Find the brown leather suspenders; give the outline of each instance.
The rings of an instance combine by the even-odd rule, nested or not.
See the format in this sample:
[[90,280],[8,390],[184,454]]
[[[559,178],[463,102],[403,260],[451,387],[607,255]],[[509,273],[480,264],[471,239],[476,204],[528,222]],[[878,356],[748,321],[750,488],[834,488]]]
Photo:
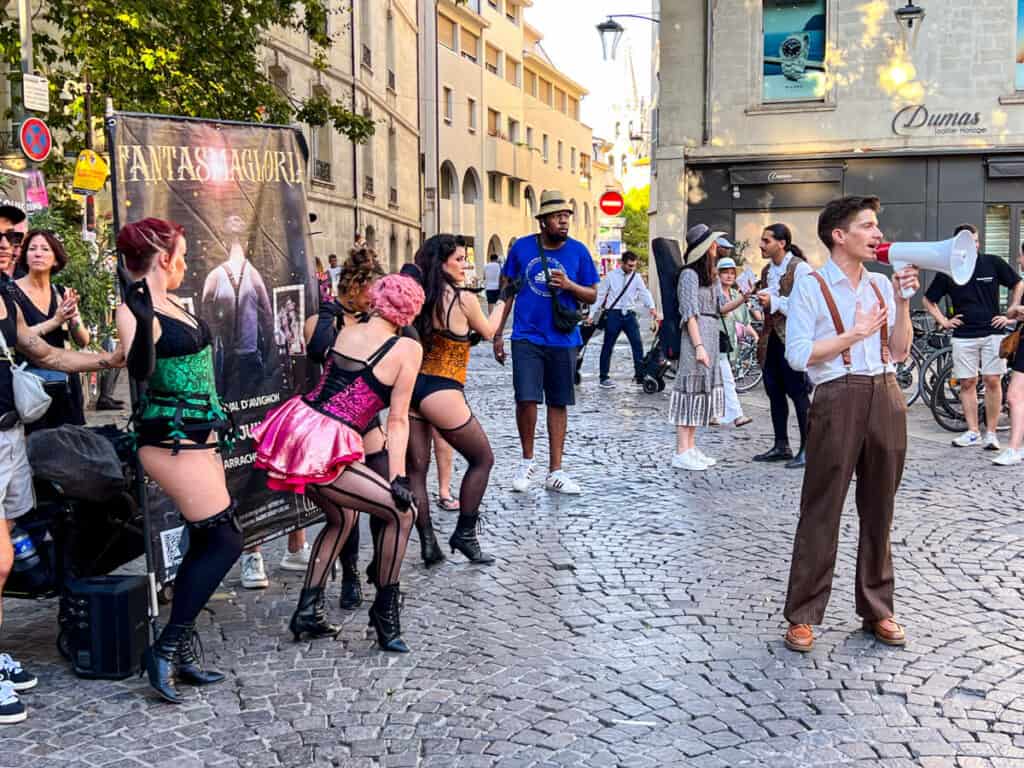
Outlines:
[[[812,276],[816,279],[819,284],[837,335],[841,335],[845,332],[845,328],[831,292],[824,278],[817,272],[811,272]],[[890,363],[890,354],[888,342],[888,321],[882,325],[879,332],[881,339],[881,359],[884,365]],[[868,280],[876,296],[879,306],[886,310],[886,304],[876,284],[866,275],[864,279]],[[852,366],[850,348],[846,348],[842,351],[841,355],[844,366],[849,370]]]

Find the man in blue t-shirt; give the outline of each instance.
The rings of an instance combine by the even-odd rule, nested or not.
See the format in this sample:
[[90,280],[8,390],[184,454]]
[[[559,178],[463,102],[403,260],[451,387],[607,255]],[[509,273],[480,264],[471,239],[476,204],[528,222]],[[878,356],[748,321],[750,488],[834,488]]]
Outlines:
[[568,236],[572,212],[563,195],[555,190],[545,190],[537,217],[540,225],[539,235],[520,237],[509,252],[502,274],[504,281],[518,283],[518,291],[510,302],[505,304],[501,324],[493,342],[495,358],[503,364],[506,358],[501,332],[514,301],[512,355],[517,425],[522,447],[522,463],[513,480],[513,490],[523,493],[528,489],[534,474],[534,441],[538,403],[546,402],[549,440],[549,472],[545,484],[546,489],[569,494],[580,494],[581,488],[562,468],[562,458],[567,426],[567,407],[574,404],[574,384],[576,353],[582,342],[578,325],[568,332],[560,331],[555,324],[553,301],[557,301],[571,312],[577,311],[577,302],[593,304],[600,279],[586,245]]

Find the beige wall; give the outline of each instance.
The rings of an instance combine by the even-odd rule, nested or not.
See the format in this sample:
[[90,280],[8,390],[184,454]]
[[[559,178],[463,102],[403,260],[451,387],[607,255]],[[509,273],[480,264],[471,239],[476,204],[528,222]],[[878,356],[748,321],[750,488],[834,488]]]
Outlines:
[[[543,61],[523,50],[532,48],[538,33],[523,22],[520,7],[518,25],[507,20],[502,0],[497,11],[485,0],[480,0],[480,15],[469,6],[457,6],[450,0],[439,0],[438,13],[456,23],[481,37],[476,63],[438,43],[438,85],[439,135],[437,162],[440,172],[437,195],[440,231],[456,231],[475,238],[475,262],[481,275],[491,247],[504,258],[512,241],[537,229],[530,215],[527,200],[531,195],[536,209],[543,189],[556,188],[577,204],[571,234],[593,250],[597,230],[594,210],[605,183],[579,173],[581,155],[593,156],[591,128],[525,92],[528,67],[544,71],[544,77],[575,98],[582,99],[586,91]],[[488,43],[503,53],[498,75],[485,68]],[[501,188],[500,202],[491,201],[489,173],[499,173]],[[518,85],[509,84],[505,76],[509,58],[520,64]],[[501,113],[497,136],[488,135],[488,108]],[[444,119],[445,88],[451,89],[453,109],[450,122]],[[470,128],[468,98],[477,100],[476,130]],[[448,186],[442,177],[450,172],[458,182],[447,199],[441,196]],[[476,181],[476,200],[467,199],[466,176]],[[549,160],[545,164],[541,151],[543,134],[549,135]],[[508,118],[518,121],[518,143],[511,140]],[[512,205],[509,201],[510,181],[519,185]],[[558,140],[563,142],[563,163],[559,169],[557,154]],[[526,147],[528,128],[532,128],[533,148]],[[576,157],[575,173],[570,166],[573,147]]]
[[[417,70],[418,29],[416,19],[416,0],[353,0],[335,0],[330,31],[335,41],[328,55],[328,66],[321,72],[312,67],[313,47],[305,36],[292,30],[280,30],[267,42],[266,67],[286,71],[289,90],[298,97],[307,97],[320,87],[334,100],[341,99],[364,114],[368,109],[377,126],[368,148],[357,146],[331,128],[326,157],[320,156],[313,131],[305,130],[312,150],[308,207],[320,217],[312,226],[314,255],[324,259],[332,252],[344,259],[357,230],[371,236],[385,263],[396,269],[419,245],[420,182],[418,157]],[[369,66],[363,65],[363,46],[370,48]],[[388,69],[394,71],[394,91],[388,87]],[[329,163],[329,167],[315,164],[316,159]],[[389,23],[394,37],[389,44]],[[372,176],[372,193],[366,179]]]

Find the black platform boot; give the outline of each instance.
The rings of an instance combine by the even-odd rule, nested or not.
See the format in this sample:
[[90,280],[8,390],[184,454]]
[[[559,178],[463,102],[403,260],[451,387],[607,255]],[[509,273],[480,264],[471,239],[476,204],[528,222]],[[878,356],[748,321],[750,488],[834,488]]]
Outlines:
[[382,650],[400,653],[406,653],[410,650],[401,637],[400,614],[400,603],[401,597],[399,585],[395,584],[379,588],[374,602],[369,611],[370,625],[376,630],[378,643]]
[[168,624],[161,633],[155,644],[146,649],[142,658],[142,669],[139,675],[147,674],[152,688],[166,701],[177,704],[184,702],[174,685],[175,669],[175,661],[180,643],[188,630],[187,625]]
[[330,624],[327,620],[324,602],[324,589],[320,587],[301,589],[298,606],[290,621],[289,628],[293,635],[296,643],[304,633],[314,639],[325,637],[336,637],[341,630],[340,626]]
[[460,515],[456,529],[449,541],[453,554],[457,549],[473,563],[478,564],[490,564],[494,563],[494,557],[482,550],[477,535],[478,516],[471,517]]
[[421,554],[424,564],[428,568],[443,561],[445,557],[438,543],[433,529],[431,520],[428,518],[424,524],[416,523],[416,527],[419,535]]
[[203,651],[201,641],[194,624],[185,625],[186,630],[180,639],[176,656],[176,675],[179,682],[195,686],[203,686],[222,682],[225,678],[224,674],[216,670],[205,670],[202,666]]
[[344,610],[351,610],[360,606],[363,601],[363,597],[358,569],[358,563],[356,558],[341,560],[342,572],[342,579],[340,603],[340,608]]

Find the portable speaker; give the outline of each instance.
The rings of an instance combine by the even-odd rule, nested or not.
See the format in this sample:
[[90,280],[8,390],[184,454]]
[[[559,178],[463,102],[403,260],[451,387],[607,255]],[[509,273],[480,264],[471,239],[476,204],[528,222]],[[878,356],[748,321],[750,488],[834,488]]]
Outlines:
[[65,645],[75,674],[84,678],[123,679],[138,672],[141,657],[148,644],[148,599],[146,578],[142,576],[99,576],[70,581],[63,603],[62,618]]

